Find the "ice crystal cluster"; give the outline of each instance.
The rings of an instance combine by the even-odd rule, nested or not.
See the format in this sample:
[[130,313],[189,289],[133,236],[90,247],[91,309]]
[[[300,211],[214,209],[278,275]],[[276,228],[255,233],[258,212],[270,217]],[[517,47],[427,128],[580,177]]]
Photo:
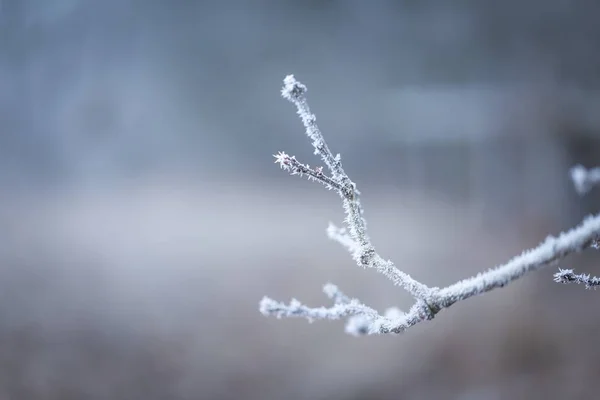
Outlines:
[[[358,266],[374,270],[384,275],[395,285],[409,292],[415,301],[408,311],[403,312],[396,308],[391,308],[382,313],[366,305],[361,301],[346,294],[333,284],[326,284],[322,290],[332,303],[328,306],[310,307],[295,299],[285,303],[264,297],[260,303],[260,311],[266,316],[287,317],[303,317],[310,321],[324,319],[334,320],[346,318],[346,332],[355,335],[382,334],[398,334],[421,322],[433,319],[438,312],[462,300],[505,286],[528,273],[558,262],[568,255],[590,247],[597,247],[600,242],[600,214],[586,217],[579,225],[555,237],[550,235],[537,247],[525,251],[507,262],[472,277],[462,280],[443,288],[430,287],[400,270],[393,262],[382,257],[376,250],[369,237],[357,186],[344,171],[340,155],[331,152],[316,122],[316,118],[309,108],[306,95],[307,87],[290,75],[285,78],[281,93],[283,97],[295,105],[313,147],[315,155],[319,156],[325,167],[312,167],[281,151],[274,155],[277,164],[292,175],[306,176],[310,180],[321,183],[330,190],[336,191],[340,197],[346,216],[343,228],[330,223],[327,232],[328,237],[346,248]],[[600,181],[600,168],[588,170],[581,166],[572,168],[571,175],[577,191],[584,193]],[[561,269],[555,275],[555,281],[562,283],[583,283],[587,287],[600,286],[600,279],[583,274],[578,275],[569,269]]]

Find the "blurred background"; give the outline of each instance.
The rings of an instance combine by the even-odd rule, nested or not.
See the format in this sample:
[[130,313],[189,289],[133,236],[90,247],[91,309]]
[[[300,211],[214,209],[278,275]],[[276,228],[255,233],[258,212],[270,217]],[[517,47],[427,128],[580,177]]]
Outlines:
[[[257,310],[263,295],[286,301],[294,296],[311,305],[328,304],[320,288],[328,281],[376,308],[411,306],[411,298],[376,273],[357,268],[345,250],[325,237],[328,222],[342,223],[343,214],[338,196],[318,185],[283,173],[273,163],[272,154],[283,150],[312,165],[319,165],[293,107],[279,96],[283,77],[291,73],[308,86],[311,106],[333,152],[341,152],[346,170],[360,188],[372,239],[381,254],[427,285],[442,286],[497,265],[598,210],[599,190],[581,198],[573,190],[567,170],[578,162],[590,168],[600,163],[600,3],[595,1],[537,0],[516,1],[266,0],[0,0],[0,399],[312,399],[588,399],[594,397],[594,383],[600,375],[600,293],[552,283],[553,266],[507,287],[456,305],[401,336],[356,338],[343,334],[343,323],[265,318]],[[561,266],[600,275],[599,256],[589,252],[566,259]]]

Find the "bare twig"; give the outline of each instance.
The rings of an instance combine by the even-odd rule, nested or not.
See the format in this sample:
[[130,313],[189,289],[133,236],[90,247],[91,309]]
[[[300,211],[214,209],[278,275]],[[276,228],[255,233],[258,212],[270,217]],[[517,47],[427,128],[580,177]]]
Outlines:
[[[415,302],[406,313],[393,308],[382,315],[358,300],[348,297],[332,284],[325,285],[324,291],[334,304],[330,307],[311,308],[294,299],[288,305],[266,297],[259,303],[262,314],[280,317],[302,317],[310,320],[347,318],[346,332],[356,335],[392,333],[400,333],[420,322],[432,319],[439,312],[457,302],[506,285],[530,272],[555,263],[570,254],[580,251],[597,243],[597,238],[600,233],[600,215],[587,217],[580,225],[555,237],[550,236],[536,248],[526,251],[504,264],[473,277],[463,280],[444,288],[429,287],[400,270],[390,261],[383,258],[377,253],[368,236],[357,187],[343,170],[340,155],[333,156],[316,123],[316,119],[309,109],[305,94],[308,89],[290,74],[285,78],[282,96],[295,104],[317,155],[321,156],[331,175],[325,175],[321,168],[314,169],[297,161],[294,157],[282,152],[275,155],[277,163],[293,175],[304,175],[323,184],[329,189],[336,190],[342,199],[344,209],[346,228],[339,228],[330,223],[327,230],[328,236],[348,249],[359,266],[374,269],[388,277],[392,282],[406,290],[415,298]],[[577,278],[590,287],[593,277],[585,281],[575,275],[570,275],[561,270],[561,282]]]

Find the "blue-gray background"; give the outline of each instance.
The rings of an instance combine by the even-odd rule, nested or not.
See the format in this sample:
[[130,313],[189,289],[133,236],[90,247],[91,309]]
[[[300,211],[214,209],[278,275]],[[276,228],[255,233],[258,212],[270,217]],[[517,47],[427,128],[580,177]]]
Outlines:
[[[552,284],[552,266],[509,287],[457,305],[400,337],[353,338],[343,334],[342,323],[267,319],[258,313],[257,303],[264,294],[284,301],[295,296],[314,306],[327,303],[319,287],[330,280],[374,307],[410,306],[410,298],[377,274],[356,268],[348,254],[324,236],[329,219],[340,224],[343,216],[336,194],[278,170],[271,155],[282,149],[311,164],[318,164],[292,106],[278,96],[283,77],[291,73],[308,86],[310,103],[333,151],[342,153],[346,169],[361,189],[372,238],[382,255],[427,284],[440,286],[499,264],[552,233],[567,229],[598,208],[598,192],[579,199],[568,180],[568,168],[578,162],[590,167],[600,162],[600,23],[600,3],[593,1],[539,0],[517,1],[252,0],[242,1],[144,0],[0,0],[0,399],[416,399],[591,398],[599,371],[600,293]],[[599,274],[598,256],[590,253],[565,260],[562,266]]]

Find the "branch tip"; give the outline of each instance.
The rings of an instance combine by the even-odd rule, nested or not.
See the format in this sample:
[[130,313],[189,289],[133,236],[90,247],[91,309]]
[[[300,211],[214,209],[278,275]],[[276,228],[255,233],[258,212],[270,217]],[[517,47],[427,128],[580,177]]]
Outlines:
[[299,99],[307,92],[307,87],[301,83],[296,80],[293,74],[285,76],[284,81],[284,85],[281,91],[281,96],[290,101],[294,101]]

